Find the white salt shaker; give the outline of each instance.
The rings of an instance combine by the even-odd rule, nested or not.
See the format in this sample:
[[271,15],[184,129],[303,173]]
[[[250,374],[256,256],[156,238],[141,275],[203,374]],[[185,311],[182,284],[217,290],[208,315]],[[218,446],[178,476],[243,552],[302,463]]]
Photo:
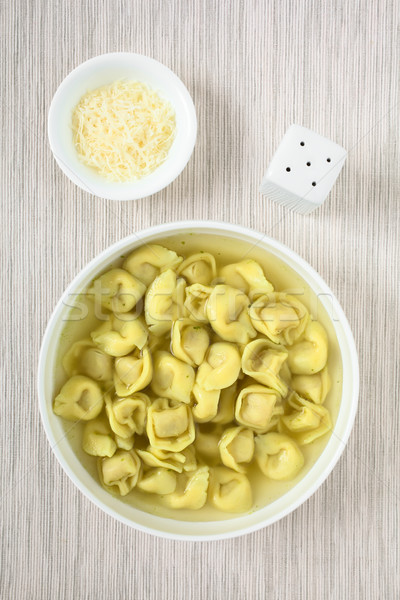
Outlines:
[[345,149],[332,141],[304,127],[297,125],[292,125],[287,131],[274,155],[260,186],[260,192],[266,195],[278,203],[303,214],[308,214],[321,205],[325,200],[332,188],[344,164],[347,154]]

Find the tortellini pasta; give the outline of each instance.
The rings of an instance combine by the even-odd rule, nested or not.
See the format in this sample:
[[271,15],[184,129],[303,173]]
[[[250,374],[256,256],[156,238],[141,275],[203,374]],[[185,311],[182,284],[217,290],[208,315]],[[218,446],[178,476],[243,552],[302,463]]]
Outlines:
[[284,347],[274,346],[267,340],[263,339],[257,339],[245,346],[242,357],[242,369],[244,373],[250,376],[258,382],[268,387],[275,389],[281,396],[285,396],[288,390],[287,385],[282,377],[284,371],[283,367],[288,356],[288,353]]
[[179,452],[183,450],[193,442],[195,438],[195,432],[193,418],[191,408],[187,405],[183,403],[179,403],[163,398],[155,400],[150,406],[147,415],[147,435],[152,447],[174,452]]
[[240,372],[240,355],[238,350],[232,343],[220,342],[211,345],[207,354],[206,360],[198,367],[195,383],[193,387],[193,393],[195,400],[195,404],[193,408],[193,414],[196,421],[200,423],[209,421],[216,417],[218,411],[221,389],[227,388],[234,384]]
[[186,284],[183,278],[178,279],[176,273],[170,269],[157,276],[149,287],[146,293],[145,304],[145,319],[151,333],[158,336],[164,335],[171,330],[172,323],[183,316],[184,291]]
[[242,291],[253,300],[263,294],[267,294],[274,291],[274,287],[266,278],[261,266],[257,262],[252,259],[247,259],[240,262],[224,266],[219,273],[219,278],[226,284]]
[[140,281],[134,277],[124,269],[117,268],[108,271],[95,280],[92,287],[89,292],[95,294],[95,301],[99,301],[102,307],[117,313],[124,313],[132,310],[143,296],[146,290],[146,286]]
[[240,344],[246,344],[250,339],[255,337],[256,333],[252,325],[248,312],[250,304],[249,298],[245,294],[239,290],[230,286],[219,284],[214,287],[206,304],[206,314],[212,328],[223,340]]
[[185,288],[185,295],[184,308],[190,319],[202,323],[208,323],[206,308],[208,301],[213,289],[212,287],[205,286],[201,284],[194,284]]
[[76,375],[84,375],[98,381],[103,382],[111,381],[113,377],[113,362],[111,357],[102,351],[89,339],[86,339],[81,341],[75,342],[64,356],[63,361],[63,368],[69,377]]
[[166,506],[177,509],[184,509],[182,508],[197,510],[203,507],[207,500],[207,496],[209,477],[209,470],[208,466],[201,466],[194,472],[187,474],[182,474],[177,476],[177,485],[176,489],[173,493],[163,496],[163,502]]
[[199,423],[204,423],[211,420],[217,416],[219,401],[221,393],[220,389],[207,391],[196,379],[193,389],[194,402],[192,411],[195,421]]
[[86,376],[78,375],[72,377],[64,384],[59,393],[55,398],[53,408],[55,414],[62,417],[67,420],[74,421],[82,420],[87,421],[93,419],[99,415],[103,407],[104,402],[103,397],[103,393],[98,383]]
[[203,253],[194,254],[182,262],[177,271],[177,273],[185,278],[189,284],[193,284],[210,285],[216,277],[216,262],[214,256],[211,254],[203,252]]
[[100,481],[106,490],[124,496],[129,495],[140,507],[149,503],[149,510],[170,515],[170,510],[197,510],[208,519],[203,507],[233,513],[250,511],[253,505],[253,485],[260,505],[258,479],[273,480],[286,491],[288,485],[278,483],[299,479],[304,464],[303,447],[307,445],[307,462],[313,442],[332,431],[328,338],[321,324],[313,320],[305,306],[294,296],[274,289],[267,271],[251,257],[229,263],[229,257],[196,250],[180,257],[175,251],[155,243],[137,249],[97,277],[87,291],[99,299],[102,309],[82,325],[82,338],[75,340],[62,359],[65,374],[68,378],[55,395],[53,409],[57,415],[74,422],[82,421],[81,445],[89,460],[96,461]]
[[105,407],[107,416],[112,430],[118,437],[124,439],[132,437],[136,433],[140,435],[144,432],[148,407],[150,404],[150,400],[146,394],[138,392],[130,397],[122,398],[116,397],[113,401],[108,394],[105,398]]
[[321,405],[317,405],[302,398],[293,392],[288,399],[288,407],[292,409],[289,413],[281,417],[281,429],[290,435],[301,445],[309,444],[332,429],[332,424],[329,411]]
[[125,438],[121,437],[116,434],[115,433],[114,437],[117,448],[129,451],[133,449],[134,445],[134,433],[130,436]]
[[175,252],[157,244],[148,244],[131,253],[125,260],[123,265],[124,269],[141,281],[145,286],[149,286],[160,273],[167,269],[174,269],[183,261],[182,257],[178,256]]
[[294,440],[290,437],[281,433],[272,432],[256,436],[255,441],[255,456],[258,464],[262,472],[269,478],[275,480],[290,480],[297,476],[304,464],[304,457],[300,449]]
[[150,493],[160,494],[161,495],[174,493],[177,483],[177,478],[175,473],[163,468],[154,468],[156,469],[151,469],[145,473],[136,486],[141,490]]
[[153,370],[151,354],[148,348],[145,347],[141,350],[137,349],[129,355],[115,359],[114,370],[114,384],[117,395],[121,397],[129,396],[145,388],[151,382],[153,374]]
[[301,339],[288,350],[288,362],[291,373],[299,375],[311,375],[320,371],[324,368],[327,362],[328,352],[328,340],[326,332],[320,323],[316,321],[310,321]]
[[211,470],[209,488],[209,497],[212,504],[218,509],[229,512],[247,512],[251,507],[253,502],[252,497],[252,492],[250,483],[248,479],[243,473],[239,473],[226,467],[216,467]]
[[117,444],[113,438],[111,429],[108,422],[105,418],[99,417],[86,423],[83,431],[82,440],[82,447],[85,452],[93,456],[112,457],[117,449]]
[[252,461],[254,453],[254,436],[253,431],[244,427],[233,427],[226,430],[222,436],[219,444],[219,448],[221,459],[224,465],[238,472],[246,472],[246,465]]
[[164,351],[157,351],[154,356],[154,373],[151,385],[152,391],[161,398],[168,398],[175,401],[189,404],[191,399],[191,392],[193,388],[195,374],[192,367],[176,358],[169,353]]
[[207,317],[216,334],[225,341],[240,344],[246,344],[251,338],[255,337],[256,333],[251,323],[248,311],[250,305],[250,301],[244,293],[228,285],[219,284],[214,287],[207,302],[206,307]]
[[100,478],[105,488],[111,491],[118,491],[121,496],[125,496],[134,488],[138,481],[141,469],[140,459],[134,450],[129,451],[121,450],[117,450],[113,456],[99,459],[99,470]]
[[195,452],[193,447],[189,446],[180,452],[171,452],[156,448],[155,448],[150,445],[146,450],[136,450],[143,462],[143,464],[149,467],[158,467],[174,471],[180,473],[184,471],[192,471],[197,468],[197,464]]
[[268,431],[278,423],[279,417],[284,411],[280,403],[281,399],[279,393],[274,390],[261,385],[251,385],[242,389],[237,398],[235,412],[235,418],[237,422],[257,432],[264,432]]
[[114,357],[119,357],[124,356],[130,353],[136,348],[142,349],[146,344],[148,337],[148,331],[141,318],[131,313],[126,313],[122,314],[113,314],[95,330],[91,333],[91,337],[94,343],[107,354]]
[[197,376],[196,381],[207,391],[226,388],[234,384],[238,377],[241,366],[241,359],[240,354],[236,346],[230,343],[223,342],[211,344],[205,362],[201,364],[197,372]]
[[291,345],[301,336],[307,324],[309,317],[306,307],[295,297],[284,293],[270,293],[259,298],[251,305],[249,312],[252,324],[256,330],[263,334],[273,342],[277,344],[282,344]]
[[188,319],[182,319],[174,322],[171,337],[171,349],[173,354],[179,359],[187,363],[193,367],[200,365],[204,360],[210,341],[207,329]]
[[325,366],[321,371],[313,375],[297,375],[292,378],[291,383],[292,389],[304,398],[313,402],[316,404],[323,404],[329,391],[331,383],[327,368]]

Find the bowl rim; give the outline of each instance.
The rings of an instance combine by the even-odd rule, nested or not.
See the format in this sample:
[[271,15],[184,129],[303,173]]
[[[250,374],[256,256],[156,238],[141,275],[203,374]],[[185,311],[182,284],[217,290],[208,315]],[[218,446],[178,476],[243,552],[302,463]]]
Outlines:
[[[350,326],[341,306],[333,292],[314,268],[294,251],[284,244],[267,235],[247,227],[218,221],[196,220],[187,220],[152,226],[131,234],[112,244],[99,253],[85,266],[77,274],[66,288],[56,305],[48,321],[43,337],[39,355],[37,385],[41,418],[49,444],[63,470],[79,490],[94,504],[104,512],[121,522],[133,528],[162,538],[189,541],[209,541],[233,538],[251,533],[274,523],[291,513],[312,496],[327,478],[343,453],[353,427],[358,405],[359,383],[359,367],[356,347]],[[46,399],[45,386],[48,349],[52,334],[64,307],[64,301],[73,290],[78,290],[80,284],[95,267],[101,267],[101,263],[131,245],[133,250],[152,236],[160,237],[184,233],[183,229],[202,230],[213,230],[217,236],[222,230],[228,234],[251,237],[258,244],[264,242],[271,247],[269,251],[276,249],[305,269],[324,291],[330,294],[334,309],[340,323],[344,328],[351,360],[352,384],[352,394],[348,403],[349,411],[344,431],[340,437],[334,435],[339,420],[340,410],[330,438],[337,437],[340,442],[330,457],[327,465],[315,481],[288,506],[271,517],[259,521],[251,525],[240,527],[232,531],[206,535],[179,533],[164,531],[142,524],[125,517],[106,505],[91,492],[78,478],[59,450],[46,409]],[[278,501],[293,490],[311,473],[327,450],[329,442],[308,473],[290,490],[273,502]],[[168,521],[193,524],[202,522],[167,519]],[[152,239],[150,243],[157,243],[157,239]],[[233,518],[221,523],[233,522]],[[162,516],[155,519],[165,520]]]
[[[79,64],[71,71],[65,77],[58,86],[52,98],[48,112],[47,123],[48,140],[54,159],[64,174],[76,185],[83,190],[94,196],[109,200],[122,201],[139,200],[157,193],[169,185],[181,174],[191,157],[196,142],[198,126],[196,112],[193,100],[187,88],[181,79],[168,67],[159,61],[147,55],[130,52],[110,52],[95,56]],[[101,189],[101,178],[93,191],[84,176],[79,175],[70,163],[58,154],[56,148],[58,137],[58,129],[55,115],[64,93],[74,81],[75,77],[85,70],[119,58],[124,60],[131,59],[163,72],[178,91],[185,110],[187,126],[185,152],[181,152],[181,156],[168,163],[168,168],[161,176],[159,169],[168,162],[168,155],[164,162],[145,178],[130,182],[108,182],[104,179],[104,190]],[[135,185],[139,182],[145,191],[135,191]],[[118,191],[122,186],[125,191]],[[115,184],[115,191],[111,191]]]

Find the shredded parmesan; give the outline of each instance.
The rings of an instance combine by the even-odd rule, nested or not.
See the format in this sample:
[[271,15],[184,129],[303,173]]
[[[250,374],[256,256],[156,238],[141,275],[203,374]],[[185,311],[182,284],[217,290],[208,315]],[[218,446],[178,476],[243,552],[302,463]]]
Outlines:
[[108,180],[121,182],[139,179],[151,173],[164,162],[175,136],[175,114],[171,105],[156,93],[141,82],[118,81],[110,85],[92,91],[83,96],[73,112],[72,125],[75,147],[82,162],[88,166],[93,167]]

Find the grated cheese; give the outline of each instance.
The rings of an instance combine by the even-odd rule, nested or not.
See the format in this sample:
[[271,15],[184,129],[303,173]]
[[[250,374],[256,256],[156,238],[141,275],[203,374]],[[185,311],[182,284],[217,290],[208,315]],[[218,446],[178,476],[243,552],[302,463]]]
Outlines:
[[151,173],[164,162],[175,136],[175,114],[171,105],[142,82],[118,81],[110,85],[92,91],[83,96],[73,112],[72,125],[75,146],[81,161],[89,167],[93,167],[108,180],[121,182],[139,179]]

